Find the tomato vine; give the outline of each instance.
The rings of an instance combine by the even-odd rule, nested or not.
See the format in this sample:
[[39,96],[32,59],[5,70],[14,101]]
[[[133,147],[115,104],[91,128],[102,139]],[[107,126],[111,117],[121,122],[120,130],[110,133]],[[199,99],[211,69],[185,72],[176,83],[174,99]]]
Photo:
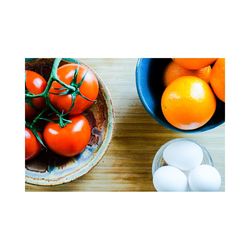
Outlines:
[[[43,92],[38,94],[34,94],[30,93],[26,88],[25,93],[25,102],[32,107],[34,107],[33,102],[32,104],[32,99],[36,98],[41,97],[45,99],[46,107],[30,122],[26,121],[26,125],[34,134],[39,142],[45,147],[45,146],[37,131],[36,125],[39,120],[44,120],[50,122],[54,122],[58,123],[60,127],[64,127],[72,121],[65,118],[70,112],[74,106],[76,98],[78,95],[86,100],[94,103],[97,100],[92,100],[83,95],[80,91],[80,87],[81,87],[88,72],[88,69],[81,79],[79,83],[77,83],[77,77],[78,75],[80,64],[78,64],[79,66],[74,72],[74,76],[70,84],[67,84],[60,80],[57,74],[57,71],[62,58],[55,58],[49,78],[47,82],[47,85]],[[60,111],[55,108],[52,104],[50,100],[49,95],[57,95],[61,96],[65,95],[69,95],[70,94],[72,98],[72,102],[70,107],[67,112]],[[62,87],[58,88],[54,88],[55,91],[61,91],[57,93],[53,92],[52,82],[57,81]],[[52,115],[55,114],[58,118],[58,120],[52,118],[52,119],[46,118]],[[52,111],[48,116],[43,116],[50,111]],[[26,82],[26,75],[25,80]]]

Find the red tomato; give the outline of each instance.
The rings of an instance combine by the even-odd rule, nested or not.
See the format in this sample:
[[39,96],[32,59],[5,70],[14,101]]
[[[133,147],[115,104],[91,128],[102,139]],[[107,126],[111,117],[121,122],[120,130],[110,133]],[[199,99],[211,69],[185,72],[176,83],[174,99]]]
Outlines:
[[[38,94],[42,93],[45,89],[47,85],[46,81],[41,75],[37,73],[32,71],[26,70],[26,89],[32,94]],[[38,112],[35,110],[42,110],[45,106],[45,100],[43,97],[39,97],[37,98],[33,98],[32,101],[31,101],[34,107],[32,107],[29,103],[25,103],[25,117],[26,119],[30,119],[34,117],[34,115]]]
[[38,140],[37,140],[35,136],[31,130],[27,128],[25,128],[25,160],[28,160],[33,158],[38,155],[41,150],[41,146],[42,147]]
[[[78,75],[77,76],[76,83],[79,83],[85,74],[85,76],[83,83],[79,89],[81,94],[91,100],[95,100],[97,98],[99,90],[98,80],[92,71],[87,67],[82,65],[74,64],[66,64],[59,68],[57,72],[59,79],[69,86],[72,81],[76,70],[79,67]],[[54,94],[49,95],[50,100],[54,107],[55,107],[60,111],[66,113],[69,111],[72,104],[72,94],[63,95],[59,96]],[[85,99],[79,95],[77,95],[75,100],[74,107],[71,109],[70,114],[73,115],[81,113],[94,103]],[[61,93],[66,90],[57,89],[63,87],[59,82],[54,81],[50,90],[50,93]]]
[[60,155],[68,157],[74,156],[82,152],[85,148],[89,142],[91,135],[91,127],[87,119],[83,115],[80,115],[68,118],[73,121],[62,128],[57,123],[49,122],[45,127],[43,134],[44,139],[47,145],[51,150]]
[[37,113],[37,112],[30,104],[26,103],[25,104],[25,119],[27,120],[31,120]]

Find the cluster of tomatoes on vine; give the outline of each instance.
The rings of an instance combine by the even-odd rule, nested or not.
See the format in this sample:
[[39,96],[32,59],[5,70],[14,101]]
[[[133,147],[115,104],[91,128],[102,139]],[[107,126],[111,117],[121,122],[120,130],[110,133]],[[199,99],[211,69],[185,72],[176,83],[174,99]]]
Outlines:
[[88,120],[82,113],[94,103],[98,95],[99,89],[98,81],[94,73],[86,66],[78,64],[69,63],[59,67],[60,60],[55,58],[50,77],[47,82],[43,76],[34,71],[26,70],[25,75],[25,119],[26,123],[25,128],[25,160],[31,160],[39,154],[43,147],[50,150],[59,155],[66,157],[72,157],[82,152],[89,142],[91,135],[92,128]]

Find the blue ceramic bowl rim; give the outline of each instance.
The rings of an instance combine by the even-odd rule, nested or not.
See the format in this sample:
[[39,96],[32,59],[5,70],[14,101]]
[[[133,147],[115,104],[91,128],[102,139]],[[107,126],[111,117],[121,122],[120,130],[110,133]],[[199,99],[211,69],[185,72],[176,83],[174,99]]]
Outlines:
[[[176,132],[189,133],[199,133],[207,131],[215,128],[221,125],[226,121],[224,120],[222,120],[222,121],[205,128],[205,127],[201,126],[203,127],[193,130],[184,130],[178,129],[169,124],[169,125],[160,119],[152,112],[148,106],[146,101],[142,94],[142,88],[140,84],[139,85],[140,73],[140,67],[143,60],[145,60],[145,58],[140,58],[137,60],[136,69],[136,82],[137,92],[140,100],[146,110],[150,115],[153,118],[161,125],[164,127]],[[148,57],[147,59],[149,59]]]

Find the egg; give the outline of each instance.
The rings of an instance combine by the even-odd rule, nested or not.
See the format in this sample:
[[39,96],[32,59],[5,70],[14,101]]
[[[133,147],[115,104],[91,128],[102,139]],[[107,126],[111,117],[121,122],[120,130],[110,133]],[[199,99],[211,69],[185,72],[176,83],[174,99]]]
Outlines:
[[186,175],[180,170],[179,169],[172,166],[164,166],[157,169],[153,176],[153,182],[154,186],[157,191],[169,191],[178,192],[187,191],[188,185],[188,183]]
[[169,165],[174,166],[184,171],[188,171],[198,166],[202,163],[203,157],[203,151],[201,147],[195,143],[191,141],[188,141],[178,140],[171,143],[164,149],[163,154],[163,158],[165,162]]
[[221,177],[218,171],[215,167],[208,165],[203,164],[199,166],[194,169],[189,173],[188,178],[189,186],[191,191],[217,191],[220,189],[221,183]]

